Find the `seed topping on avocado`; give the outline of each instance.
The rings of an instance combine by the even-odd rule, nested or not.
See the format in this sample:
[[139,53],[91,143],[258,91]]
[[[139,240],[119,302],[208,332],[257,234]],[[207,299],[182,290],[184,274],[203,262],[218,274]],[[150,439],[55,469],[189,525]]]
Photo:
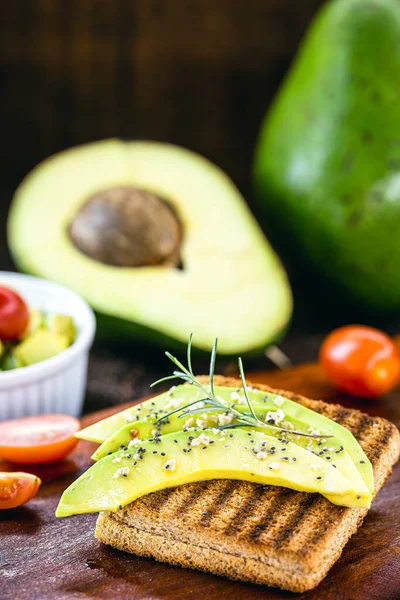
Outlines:
[[208,446],[210,442],[210,440],[209,436],[208,436],[203,433],[197,437],[191,440],[190,444],[192,445],[190,446],[198,446],[202,445],[204,446]]
[[280,467],[279,463],[275,462],[271,462],[268,468],[271,470],[279,470],[280,468]]
[[310,468],[314,471],[320,471],[324,468],[321,465],[317,464],[310,464]]
[[219,414],[218,417],[219,425],[223,426],[226,425],[230,424],[232,422],[233,418],[231,415],[227,414]]
[[122,467],[118,469],[117,469],[113,477],[116,478],[120,477],[121,476],[127,477],[130,471],[129,467]]
[[171,472],[175,471],[177,464],[177,462],[175,458],[174,458],[165,462],[163,466],[163,469],[168,470]]

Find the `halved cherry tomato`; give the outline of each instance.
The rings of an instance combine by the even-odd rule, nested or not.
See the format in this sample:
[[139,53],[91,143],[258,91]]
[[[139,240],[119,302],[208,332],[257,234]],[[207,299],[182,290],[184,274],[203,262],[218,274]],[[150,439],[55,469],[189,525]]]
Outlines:
[[353,325],[339,328],[330,333],[324,341],[320,350],[320,361],[324,371],[329,380],[342,390],[356,396],[371,398],[377,397],[390,391],[400,379],[400,357],[392,340],[385,333],[367,326]]
[[5,287],[0,287],[0,340],[12,340],[18,338],[26,329],[29,319],[29,311],[27,306],[23,299],[15,292]]
[[48,463],[57,461],[63,458],[74,448],[78,441],[73,435],[81,428],[78,419],[67,415],[57,414],[49,414],[25,417],[6,421],[0,423],[0,456],[15,463]]
[[0,509],[9,509],[19,507],[27,502],[35,496],[41,484],[41,480],[36,476],[32,474],[21,472],[0,472]]

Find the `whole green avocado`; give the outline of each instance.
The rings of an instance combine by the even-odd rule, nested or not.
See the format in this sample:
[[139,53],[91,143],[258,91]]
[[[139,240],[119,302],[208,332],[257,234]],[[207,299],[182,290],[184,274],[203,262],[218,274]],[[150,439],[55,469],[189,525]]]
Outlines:
[[294,256],[300,256],[319,274],[365,308],[386,311],[400,309],[400,2],[396,0],[332,0],[323,7],[315,19],[276,99],[263,124],[255,155],[255,183],[267,221],[291,249]]

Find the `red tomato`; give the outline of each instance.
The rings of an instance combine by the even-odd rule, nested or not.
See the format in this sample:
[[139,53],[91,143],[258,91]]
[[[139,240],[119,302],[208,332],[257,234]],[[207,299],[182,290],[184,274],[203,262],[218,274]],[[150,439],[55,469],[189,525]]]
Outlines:
[[26,329],[29,319],[29,313],[27,305],[19,295],[10,289],[4,287],[0,287],[0,339],[5,340],[12,340],[19,337]]
[[24,504],[35,496],[42,481],[37,476],[22,472],[16,472],[12,473],[4,472],[0,472],[0,509],[9,509],[18,507]]
[[328,379],[340,389],[352,395],[363,397],[377,397],[390,391],[398,382],[400,374],[400,357],[392,340],[385,333],[367,326],[353,325],[339,328],[330,333],[323,342],[320,351],[320,361]]
[[78,441],[73,435],[80,429],[80,422],[75,418],[67,415],[57,414],[50,414],[25,417],[6,421],[0,423],[0,457],[16,463],[48,463],[57,461],[65,457],[75,446]]

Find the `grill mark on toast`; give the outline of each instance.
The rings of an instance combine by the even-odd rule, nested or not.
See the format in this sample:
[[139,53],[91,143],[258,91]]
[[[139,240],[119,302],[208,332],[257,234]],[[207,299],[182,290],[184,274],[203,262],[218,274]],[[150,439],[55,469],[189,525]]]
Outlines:
[[189,488],[188,494],[185,494],[183,498],[181,503],[178,504],[173,512],[172,516],[180,516],[188,512],[197,502],[201,497],[203,493],[205,486],[206,482],[197,482],[195,486]]
[[207,509],[207,514],[203,515],[200,523],[204,526],[208,526],[213,518],[217,513],[226,503],[229,499],[233,492],[237,486],[237,482],[234,480],[224,480],[224,488],[213,500],[211,504]]
[[320,405],[313,407],[308,407],[310,408],[319,414],[320,414],[323,416],[330,418],[332,418],[332,414],[330,410],[330,406],[321,406]]
[[325,538],[331,535],[332,531],[337,525],[338,521],[342,519],[345,513],[351,509],[345,507],[335,506],[320,496],[319,501],[324,501],[323,505],[320,509],[319,519],[320,523],[320,527],[310,529],[309,536],[305,539],[299,552],[304,556],[313,551],[316,545],[322,541]]
[[315,494],[305,494],[305,498],[302,498],[296,509],[286,522],[279,533],[278,531],[272,544],[275,549],[279,549],[292,536],[296,530],[302,527],[304,516],[312,509],[312,505],[318,501],[319,497]]
[[385,447],[389,441],[393,433],[393,428],[389,422],[383,431],[381,436],[375,441],[371,441],[370,444],[366,450],[366,453],[373,466],[377,462],[381,454],[385,449]]
[[175,491],[175,488],[166,488],[166,489],[151,493],[138,500],[145,503],[149,508],[154,509],[160,510],[169,500],[171,496]]
[[343,425],[349,417],[351,413],[351,411],[350,410],[343,407],[339,407],[336,412],[336,415],[331,417],[335,422],[341,425]]
[[267,510],[262,513],[259,520],[247,534],[247,536],[254,542],[256,542],[263,532],[270,526],[274,519],[284,508],[285,503],[293,498],[294,491],[284,488],[279,488],[274,495],[271,502],[267,508]]
[[261,500],[267,487],[265,486],[254,484],[250,494],[242,504],[237,507],[237,510],[232,517],[231,522],[225,529],[223,533],[229,536],[239,532],[248,517],[248,515],[252,513],[257,505]]
[[367,429],[372,425],[373,421],[368,415],[362,414],[361,415],[358,422],[358,423],[353,431],[353,434],[355,438],[359,441],[363,436]]

